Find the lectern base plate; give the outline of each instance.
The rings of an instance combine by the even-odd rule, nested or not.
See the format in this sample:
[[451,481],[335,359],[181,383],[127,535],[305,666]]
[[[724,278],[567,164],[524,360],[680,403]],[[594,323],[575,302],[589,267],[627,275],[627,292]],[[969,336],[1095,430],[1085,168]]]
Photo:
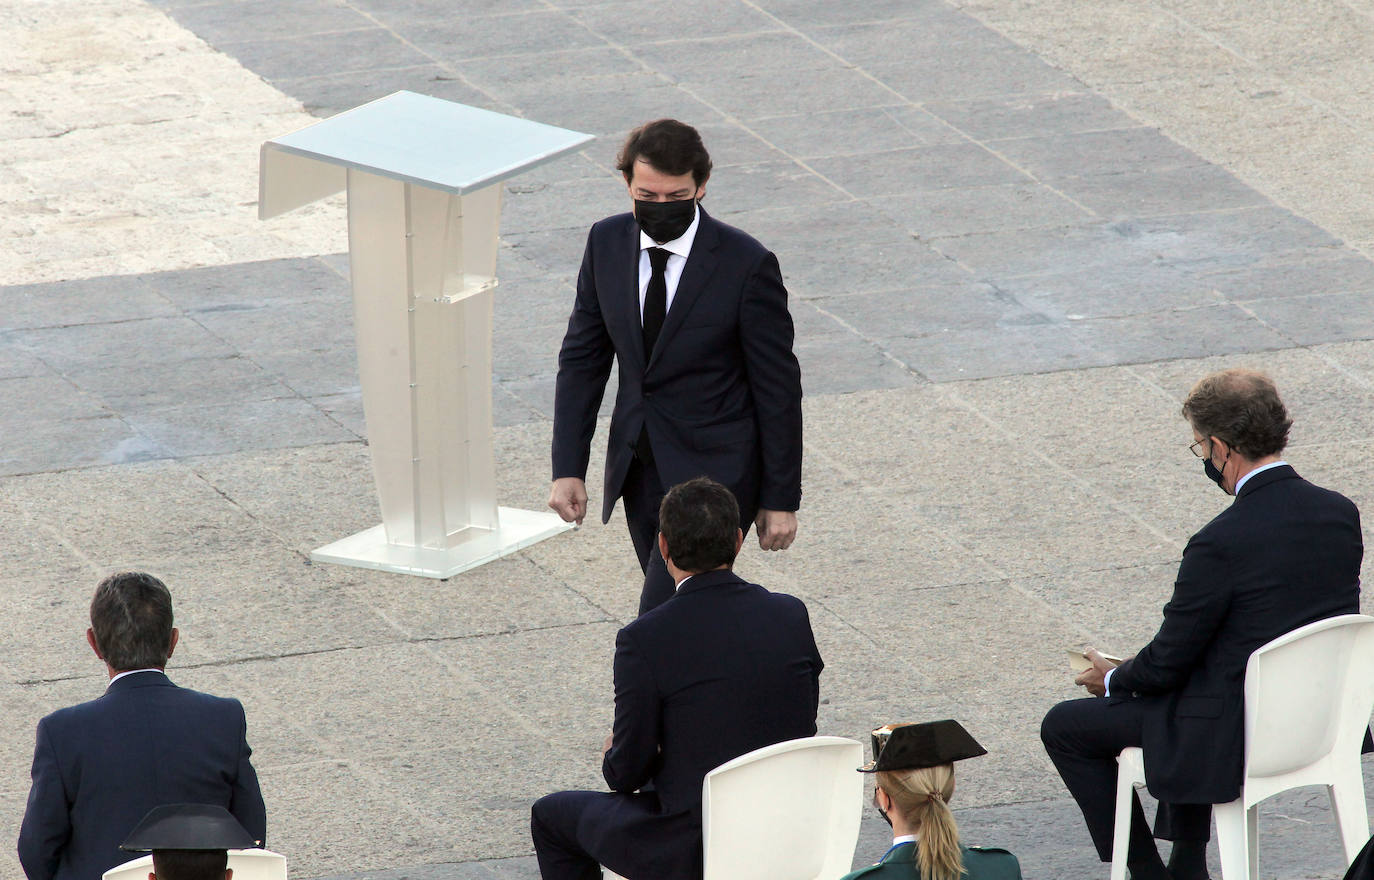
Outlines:
[[499,528],[493,531],[477,531],[473,537],[447,550],[408,546],[388,543],[383,525],[376,526],[312,551],[310,560],[440,579],[447,578],[532,545],[573,527],[555,514],[500,507],[498,516]]

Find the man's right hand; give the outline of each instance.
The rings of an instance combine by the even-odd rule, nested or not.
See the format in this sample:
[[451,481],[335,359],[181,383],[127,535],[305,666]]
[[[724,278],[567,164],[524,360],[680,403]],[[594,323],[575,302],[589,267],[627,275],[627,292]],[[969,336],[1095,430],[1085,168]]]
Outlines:
[[574,522],[581,526],[586,513],[588,499],[584,479],[572,477],[566,477],[553,480],[548,506],[557,513],[566,522]]
[[1105,659],[1095,648],[1089,647],[1083,652],[1091,664],[1089,668],[1075,678],[1075,684],[1085,687],[1092,695],[1100,697],[1106,695],[1105,680],[1106,674],[1115,668],[1113,664]]

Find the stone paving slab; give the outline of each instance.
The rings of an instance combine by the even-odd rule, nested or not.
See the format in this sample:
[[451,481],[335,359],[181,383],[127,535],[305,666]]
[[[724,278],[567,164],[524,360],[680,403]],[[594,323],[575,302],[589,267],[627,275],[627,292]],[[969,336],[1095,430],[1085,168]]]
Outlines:
[[[173,582],[186,635],[173,672],[186,683],[244,697],[254,721],[258,760],[283,849],[293,853],[303,877],[374,868],[378,840],[417,864],[467,862],[528,852],[518,800],[552,787],[595,784],[594,748],[608,722],[609,635],[633,613],[635,568],[625,552],[622,520],[595,525],[439,584],[366,571],[303,565],[302,554],[320,532],[345,531],[374,518],[366,456],[356,443],[11,477],[4,483],[5,519],[31,536],[11,583],[45,589],[20,637],[52,649],[16,649],[15,673],[39,699],[12,727],[21,752],[37,714],[99,688],[73,622],[96,572],[129,564],[149,565]],[[876,715],[959,715],[988,741],[994,754],[968,773],[960,798],[971,809],[1018,803],[1031,815],[1052,808],[1063,794],[1035,740],[1036,721],[1050,703],[1074,693],[1062,668],[1062,646],[1086,642],[1130,646],[1148,636],[1184,536],[1220,506],[1186,455],[1175,403],[1181,383],[1227,358],[817,397],[807,402],[816,474],[803,521],[804,540],[781,558],[746,550],[741,572],[807,599],[827,659],[822,732],[861,737]],[[1311,424],[1349,398],[1327,382],[1369,382],[1369,343],[1244,359],[1272,371]],[[1374,427],[1346,423],[1352,442],[1296,444],[1290,456],[1303,472],[1367,496]],[[548,429],[533,422],[499,431],[503,502],[535,506]],[[544,730],[556,719],[561,736],[512,782],[505,761],[512,730]],[[1013,488],[1029,462],[1043,476],[1034,487],[1064,517],[1052,523],[1042,508],[998,518],[979,509],[1017,510]],[[1079,466],[1104,424],[1122,456],[1086,475]],[[857,540],[843,512],[858,496],[872,510],[863,527],[892,541]],[[1028,870],[1041,877],[1061,857],[1085,865],[1083,846],[1027,856]],[[1143,458],[1169,489],[1122,495]],[[884,662],[893,645],[905,645],[921,662],[912,670]],[[45,573],[51,547],[71,547],[70,566]],[[1103,621],[1099,596],[1138,595]],[[174,521],[131,514],[134,509],[179,511]],[[376,692],[356,693],[359,680],[388,682]],[[988,622],[1002,621],[1005,635],[989,641]],[[962,658],[968,645],[981,645],[978,664]],[[977,463],[978,491],[969,491],[970,463]],[[348,803],[349,821],[335,818],[340,802]]]

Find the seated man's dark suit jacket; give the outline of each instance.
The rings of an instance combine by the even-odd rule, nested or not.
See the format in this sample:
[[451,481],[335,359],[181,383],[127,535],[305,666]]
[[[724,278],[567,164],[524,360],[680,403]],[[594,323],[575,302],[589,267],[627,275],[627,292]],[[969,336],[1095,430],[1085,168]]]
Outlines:
[[[603,774],[612,792],[589,799],[578,826],[584,849],[611,870],[628,877],[652,877],[658,880],[699,880],[702,871],[701,800],[703,778],[710,770],[749,751],[782,741],[815,735],[821,662],[804,604],[793,596],[770,592],[722,569],[696,575],[684,582],[676,596],[622,628],[616,639],[613,747],[604,755]],[[652,792],[633,794],[652,783]]]
[[663,489],[704,474],[732,489],[740,506],[742,523],[751,523],[758,508],[795,512],[800,506],[802,431],[800,367],[792,351],[794,332],[777,258],[748,234],[711,218],[699,207],[699,227],[651,358],[646,363],[639,300],[639,228],[633,214],[616,215],[596,223],[590,231],[578,279],[576,299],[559,357],[552,448],[553,476],[585,478],[597,415],[613,360],[619,360],[618,389],[610,426],[604,478],[602,520],[607,521],[621,493],[642,426],[647,428],[655,467]]
[[137,856],[118,849],[135,825],[154,807],[169,803],[215,804],[227,808],[256,840],[265,840],[265,809],[247,743],[245,713],[238,700],[219,698],[176,686],[159,672],[139,672],[114,681],[100,699],[58,710],[39,721],[32,771],[32,784],[18,842],[19,857],[29,880],[96,880],[108,869]]
[[1136,694],[1144,699],[1143,750],[1148,791],[1161,801],[1200,804],[1227,803],[1239,796],[1244,756],[1244,676],[1250,654],[1268,641],[1313,621],[1359,611],[1359,577],[1363,548],[1357,506],[1340,494],[1310,484],[1285,465],[1258,473],[1244,483],[1235,502],[1188,541],[1162,626],[1148,645],[1111,675],[1112,695]]

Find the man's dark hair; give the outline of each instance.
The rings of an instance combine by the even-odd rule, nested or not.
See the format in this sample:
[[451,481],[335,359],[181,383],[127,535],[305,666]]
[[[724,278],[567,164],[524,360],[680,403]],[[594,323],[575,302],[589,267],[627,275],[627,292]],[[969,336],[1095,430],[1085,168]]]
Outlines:
[[167,849],[153,851],[153,870],[158,880],[224,880],[228,858],[226,850],[183,850]]
[[616,166],[628,183],[632,179],[635,162],[642,158],[660,172],[674,176],[691,173],[698,188],[708,180],[712,167],[712,162],[699,134],[694,127],[672,119],[660,119],[644,124],[630,133],[617,158]]
[[738,504],[732,492],[723,485],[705,477],[698,477],[672,487],[663,498],[659,514],[659,529],[667,544],[668,554],[677,568],[694,574],[732,565],[737,552],[736,538],[740,525]]
[[1229,369],[1203,378],[1194,385],[1182,407],[1182,414],[1202,437],[1217,437],[1247,459],[1255,460],[1279,453],[1285,448],[1292,422],[1272,380],[1262,373],[1240,369]]
[[166,663],[170,647],[173,624],[172,602],[169,590],[158,578],[144,572],[121,572],[107,577],[97,586],[90,608],[91,624],[97,646],[106,663],[117,672],[146,668],[162,668]]

